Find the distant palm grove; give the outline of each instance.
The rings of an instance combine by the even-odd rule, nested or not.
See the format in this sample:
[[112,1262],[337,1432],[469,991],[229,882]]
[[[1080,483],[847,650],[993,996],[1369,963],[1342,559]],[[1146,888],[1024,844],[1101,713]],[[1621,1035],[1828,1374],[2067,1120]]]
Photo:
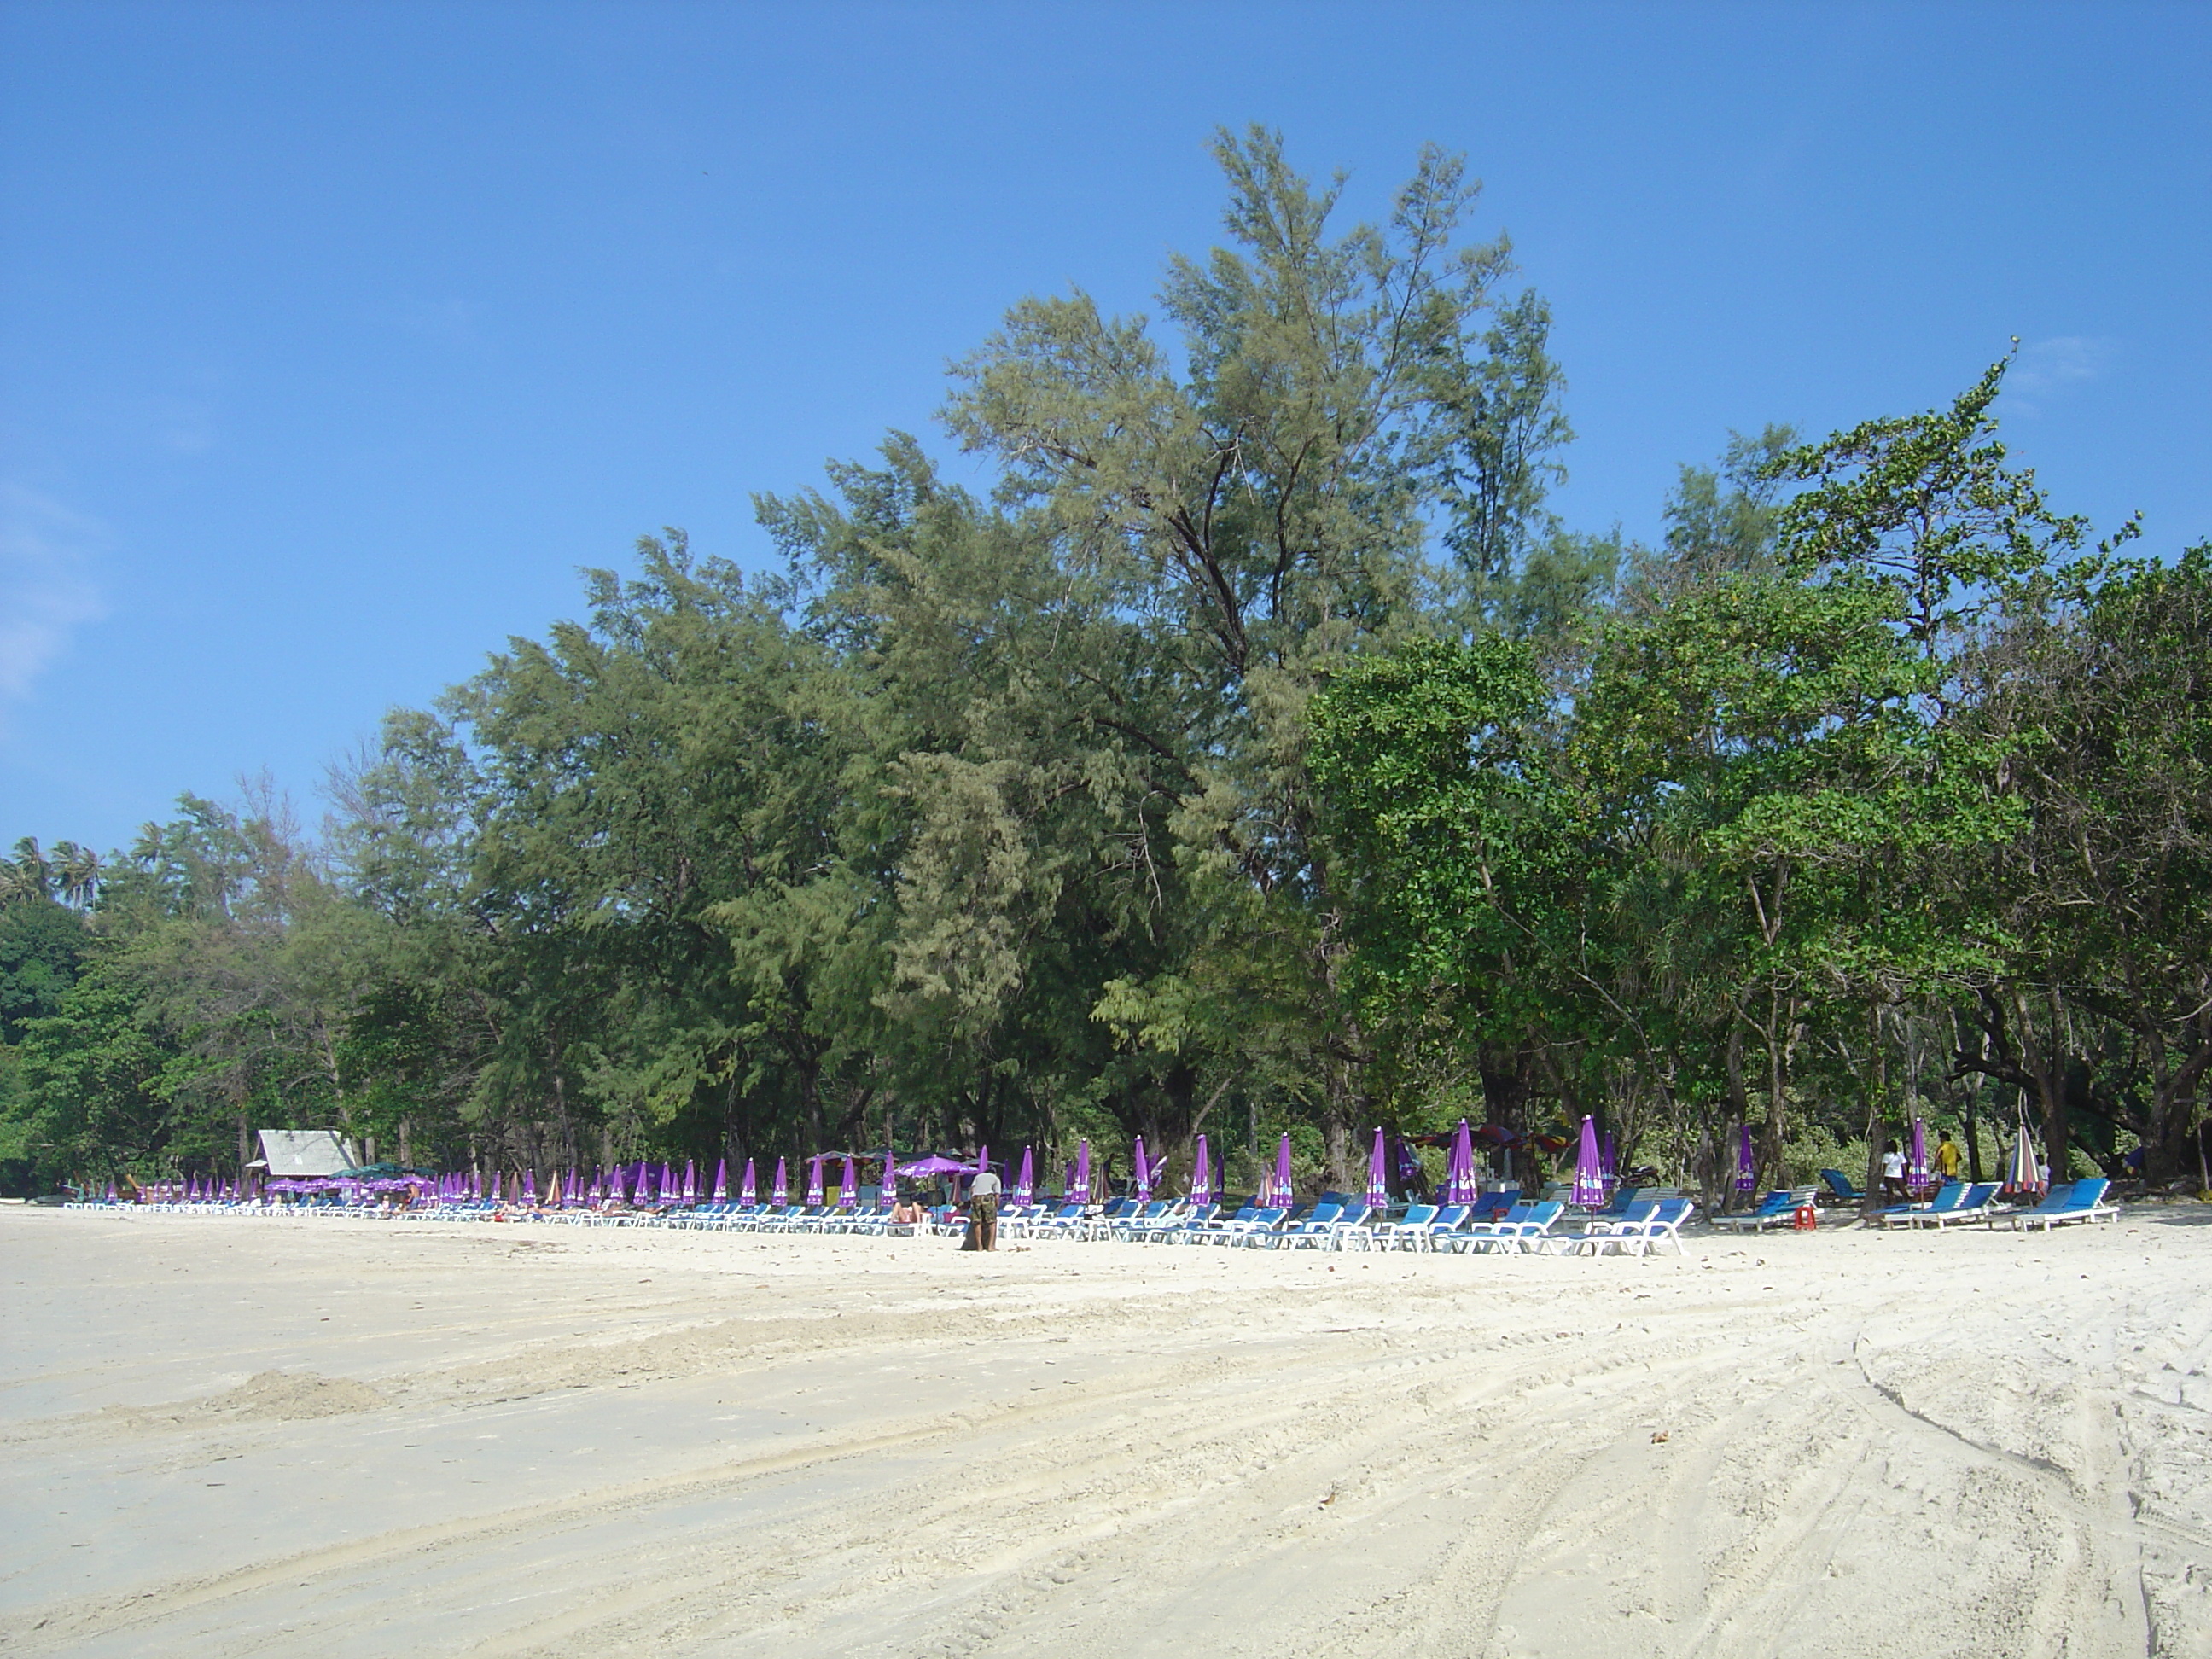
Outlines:
[[2001,360],[1947,406],[1811,440],[1771,427],[1682,471],[1656,547],[1568,528],[1547,505],[1571,437],[1544,301],[1515,288],[1505,242],[1466,239],[1474,191],[1449,155],[1425,152],[1385,224],[1346,228],[1262,131],[1220,137],[1226,246],[1167,270],[1156,318],[1103,316],[1085,295],[1022,301],[953,374],[943,429],[994,481],[987,496],[942,481],[924,443],[902,433],[801,493],[757,498],[783,563],[764,576],[691,554],[677,532],[640,543],[632,573],[589,572],[584,616],[510,647],[428,708],[390,714],[378,750],[333,776],[328,818],[311,836],[268,791],[224,805],[195,796],[112,855],[25,837],[0,867],[0,1170],[10,1188],[240,1170],[255,1127],[337,1127],[378,1159],[487,1170],[882,1148],[1164,1148],[1175,1175],[1202,1129],[1240,1180],[1287,1129],[1304,1180],[1356,1188],[1375,1125],[1416,1136],[1470,1119],[1515,1146],[1593,1114],[1631,1164],[1711,1188],[1751,1124],[1764,1182],[1866,1162],[1918,1115],[1994,1165],[2023,1115],[2054,1168],[2198,1183],[2212,1021],[2212,544],[2131,556],[2132,524],[2097,530],[2056,508],[1996,438]]

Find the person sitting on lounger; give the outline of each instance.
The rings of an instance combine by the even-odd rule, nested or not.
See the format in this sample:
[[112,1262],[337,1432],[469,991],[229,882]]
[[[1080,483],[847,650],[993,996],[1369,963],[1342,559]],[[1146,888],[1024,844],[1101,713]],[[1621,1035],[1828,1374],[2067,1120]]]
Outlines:
[[1901,1205],[1910,1200],[1905,1176],[1905,1162],[1895,1139],[1886,1142],[1881,1161],[1881,1183],[1885,1200]]

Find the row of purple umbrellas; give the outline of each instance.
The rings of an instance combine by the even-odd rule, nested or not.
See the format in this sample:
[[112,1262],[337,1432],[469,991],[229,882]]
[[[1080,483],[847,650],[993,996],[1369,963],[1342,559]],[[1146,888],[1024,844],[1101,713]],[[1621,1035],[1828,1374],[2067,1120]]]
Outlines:
[[[546,1185],[543,1203],[556,1206],[595,1206],[604,1202],[673,1205],[729,1200],[728,1161],[721,1160],[709,1186],[690,1161],[679,1177],[672,1164],[641,1161],[597,1170],[587,1180],[579,1170],[555,1173]],[[511,1196],[533,1206],[540,1202],[537,1171],[531,1168],[507,1176],[471,1172],[359,1180],[345,1176],[271,1180],[264,1190],[296,1193],[351,1192],[428,1188],[441,1202],[475,1202]],[[886,1152],[878,1200],[887,1208],[893,1200],[896,1176],[971,1176],[993,1166],[986,1146],[972,1163],[936,1153],[902,1164]],[[1472,1202],[1478,1194],[1470,1125],[1462,1118],[1452,1146],[1446,1179],[1447,1202]],[[234,1202],[240,1194],[238,1182],[195,1176],[147,1189],[156,1199]],[[1263,1206],[1293,1202],[1291,1135],[1281,1135],[1272,1165],[1263,1170],[1259,1198]],[[1196,1204],[1217,1201],[1222,1180],[1206,1134],[1198,1134],[1189,1196]],[[1389,1202],[1389,1140],[1381,1127],[1376,1127],[1368,1173],[1368,1200],[1378,1207]],[[1132,1187],[1139,1200],[1150,1200],[1161,1181],[1164,1160],[1149,1155],[1140,1135],[1134,1140]],[[1091,1146],[1085,1138],[1064,1170],[1064,1194],[1089,1194],[1092,1183]],[[803,1202],[812,1207],[827,1203],[827,1164],[834,1155],[815,1154],[809,1161]],[[1009,1199],[1018,1205],[1033,1201],[1036,1193],[1034,1149],[1025,1146]],[[837,1202],[848,1208],[858,1201],[859,1158],[844,1154]],[[790,1203],[789,1161],[778,1158],[768,1200],[779,1206]],[[756,1160],[747,1159],[738,1182],[738,1202],[757,1205],[761,1196]],[[1401,1181],[1419,1165],[1401,1142],[1396,1158]],[[1602,1151],[1605,1179],[1610,1179],[1612,1144],[1607,1135]],[[1584,1139],[1595,1147],[1594,1131],[1585,1118]]]

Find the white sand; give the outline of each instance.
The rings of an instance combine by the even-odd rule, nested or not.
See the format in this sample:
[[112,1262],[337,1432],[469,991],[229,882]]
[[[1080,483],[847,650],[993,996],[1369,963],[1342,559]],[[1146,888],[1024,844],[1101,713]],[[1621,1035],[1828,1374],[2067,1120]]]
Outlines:
[[2150,1211],[2093,1234],[1693,1238],[1684,1261],[1420,1258],[1064,1244],[978,1259],[928,1243],[66,1213],[0,1208],[0,1647],[9,1654],[780,1653],[1133,1655],[2212,1655],[2212,1213]]

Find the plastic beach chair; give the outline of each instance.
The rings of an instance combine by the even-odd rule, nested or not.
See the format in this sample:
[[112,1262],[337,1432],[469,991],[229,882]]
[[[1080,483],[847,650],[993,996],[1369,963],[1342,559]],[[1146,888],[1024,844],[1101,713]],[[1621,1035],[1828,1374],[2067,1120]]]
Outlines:
[[1228,1245],[1245,1245],[1264,1243],[1268,1236],[1285,1224],[1290,1214],[1289,1206],[1263,1206],[1255,1210],[1249,1218],[1239,1219],[1225,1224],[1212,1237],[1211,1241]]
[[1842,1171],[1833,1169],[1824,1168],[1818,1172],[1828,1190],[1827,1195],[1833,1200],[1843,1203],[1862,1203],[1867,1196]]
[[1403,1216],[1397,1222],[1382,1224],[1376,1230],[1377,1240],[1392,1248],[1419,1248],[1413,1242],[1417,1237],[1425,1239],[1437,1214],[1438,1206],[1431,1204],[1409,1204]]
[[1440,1207],[1423,1231],[1413,1237],[1414,1248],[1431,1251],[1449,1244],[1473,1218],[1473,1206],[1466,1204],[1449,1204]]
[[1317,1203],[1308,1215],[1270,1237],[1267,1241],[1270,1246],[1294,1249],[1307,1245],[1325,1246],[1333,1241],[1337,1224],[1344,1213],[1344,1206],[1334,1203]]
[[1735,1231],[1763,1231],[1768,1227],[1790,1225],[1797,1210],[1813,1203],[1815,1188],[1776,1189],[1769,1192],[1755,1209],[1735,1214],[1717,1216],[1711,1218],[1714,1226]]
[[2091,1223],[2097,1219],[2117,1220],[2118,1208],[2101,1202],[2110,1181],[2100,1177],[2055,1185],[2041,1203],[2031,1209],[2016,1212],[2006,1218],[2016,1231],[2041,1226],[2046,1229],[2074,1222]]
[[1980,1182],[1966,1188],[1959,1201],[1948,1208],[1933,1206],[1916,1212],[1909,1212],[1895,1218],[1899,1224],[1915,1227],[1924,1225],[1941,1231],[1945,1225],[1965,1221],[1984,1219],[1992,1213],[1992,1206],[2000,1188],[1997,1182]]
[[1956,1180],[1949,1180],[1943,1182],[1931,1200],[1923,1203],[1887,1206],[1874,1212],[1874,1218],[1886,1226],[1906,1221],[1915,1217],[1948,1213],[1958,1208],[1966,1196],[1966,1184]]
[[1656,1218],[1661,1206],[1656,1200],[1631,1206],[1626,1214],[1608,1215],[1602,1212],[1594,1214],[1578,1233],[1552,1236],[1551,1243],[1563,1254],[1579,1252],[1586,1249],[1593,1255],[1601,1255],[1609,1249],[1629,1250],[1632,1239],[1639,1241],[1635,1246],[1636,1253],[1641,1253],[1639,1230]]
[[1685,1253],[1680,1237],[1681,1229],[1695,1212],[1695,1201],[1683,1196],[1658,1200],[1656,1212],[1646,1220],[1619,1224],[1614,1235],[1620,1248],[1638,1254],[1654,1253],[1660,1243],[1671,1243],[1680,1255]]

